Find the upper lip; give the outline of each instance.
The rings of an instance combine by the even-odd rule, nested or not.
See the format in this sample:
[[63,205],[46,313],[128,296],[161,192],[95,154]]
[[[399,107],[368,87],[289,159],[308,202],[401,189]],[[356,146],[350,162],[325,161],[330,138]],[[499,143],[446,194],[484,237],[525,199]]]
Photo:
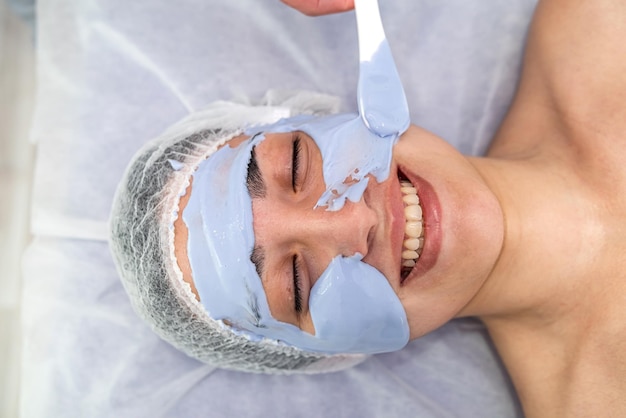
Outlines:
[[[397,243],[402,244],[402,241],[398,241],[396,227],[397,210],[394,210],[394,206],[399,201],[394,194],[399,192],[399,188],[394,187],[393,184],[389,185],[386,181],[378,184],[374,178],[370,178],[370,186],[367,187],[364,193],[363,198],[366,204],[375,211],[378,217],[378,221],[369,232],[367,238],[367,244],[368,252],[362,261],[367,263],[374,267],[389,278],[394,271],[388,270],[393,264],[389,263],[389,258],[395,256]],[[390,174],[389,181],[393,174]]]
[[366,190],[370,193],[368,197],[379,215],[379,221],[370,248],[368,260],[363,260],[371,264],[380,264],[377,268],[386,266],[386,270],[381,270],[388,278],[397,277],[397,285],[400,285],[401,263],[401,255],[404,238],[404,226],[406,222],[404,214],[404,209],[397,168],[394,166],[388,179],[372,191]]

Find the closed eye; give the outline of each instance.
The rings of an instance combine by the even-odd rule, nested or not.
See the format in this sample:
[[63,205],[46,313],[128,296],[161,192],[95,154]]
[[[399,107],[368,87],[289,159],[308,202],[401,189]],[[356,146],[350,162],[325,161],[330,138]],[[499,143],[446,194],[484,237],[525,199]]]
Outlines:
[[301,144],[301,138],[298,133],[294,133],[292,145],[292,187],[294,192],[296,192],[298,187],[300,178],[299,174],[300,168]]
[[293,255],[292,260],[293,277],[294,299],[295,310],[299,317],[302,312],[302,300],[301,281],[301,277],[299,271],[298,260],[297,255]]

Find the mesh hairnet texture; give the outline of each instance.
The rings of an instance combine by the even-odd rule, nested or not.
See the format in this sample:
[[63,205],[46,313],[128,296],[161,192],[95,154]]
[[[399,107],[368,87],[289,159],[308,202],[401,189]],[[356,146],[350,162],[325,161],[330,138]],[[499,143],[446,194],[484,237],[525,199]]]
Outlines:
[[305,92],[288,92],[270,91],[259,105],[224,102],[215,102],[203,110],[190,115],[142,148],[130,164],[117,190],[111,215],[110,246],[121,278],[135,311],[146,321],[159,336],[187,354],[204,362],[220,367],[252,372],[279,373],[314,373],[341,370],[352,366],[364,360],[364,355],[327,355],[309,352],[272,340],[253,341],[234,332],[220,321],[211,318],[184,281],[174,255],[174,240],[173,223],[176,218],[179,199],[189,184],[189,178],[200,162],[207,158],[221,145],[250,126],[275,122],[281,118],[303,113],[320,115],[336,112],[338,107],[337,100],[328,96]]

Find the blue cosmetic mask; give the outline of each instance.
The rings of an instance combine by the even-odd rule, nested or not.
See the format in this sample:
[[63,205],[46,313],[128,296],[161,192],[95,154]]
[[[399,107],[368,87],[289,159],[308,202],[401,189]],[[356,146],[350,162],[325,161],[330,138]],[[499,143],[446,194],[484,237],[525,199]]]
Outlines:
[[[213,318],[227,321],[233,329],[251,338],[264,337],[284,342],[305,350],[327,353],[376,353],[394,351],[405,346],[409,338],[409,328],[404,308],[385,276],[375,268],[361,261],[362,255],[356,254],[351,257],[335,256],[310,291],[309,308],[316,335],[310,334],[293,325],[275,320],[271,314],[261,280],[250,258],[254,245],[252,202],[246,186],[247,170],[253,148],[265,139],[263,133],[302,131],[312,137],[321,152],[326,190],[318,200],[315,210],[337,211],[343,208],[346,198],[355,203],[361,199],[371,175],[380,183],[389,177],[393,145],[409,125],[408,109],[402,87],[378,17],[376,37],[370,42],[361,42],[363,34],[367,35],[372,25],[359,25],[359,43],[362,50],[358,94],[359,114],[345,114],[319,118],[303,116],[283,120],[271,125],[246,130],[252,138],[234,147],[224,146],[200,164],[193,176],[193,187],[182,217],[188,228],[187,252],[200,301]],[[361,2],[360,8],[376,6],[375,2]]]
[[[253,147],[265,139],[263,133],[302,131],[313,137],[322,154],[324,179],[327,189],[318,201],[316,210],[341,210],[347,198],[354,202],[360,201],[371,174],[380,182],[388,177],[393,146],[398,136],[382,138],[369,131],[357,114],[345,114],[319,118],[300,116],[248,131],[253,137],[234,148],[224,146],[200,164],[193,176],[193,184],[189,201],[182,215],[189,231],[187,250],[194,280],[202,304],[213,318],[228,321],[234,328],[253,338],[264,337],[282,341],[306,350],[328,353],[374,353],[398,350],[408,343],[409,329],[403,306],[384,275],[373,267],[361,261],[359,253],[351,257],[336,256],[331,262],[310,291],[309,307],[316,335],[310,334],[293,325],[275,320],[271,315],[261,280],[250,258],[254,243],[252,204],[246,185],[247,169]],[[345,183],[346,178],[352,178],[349,185]]]

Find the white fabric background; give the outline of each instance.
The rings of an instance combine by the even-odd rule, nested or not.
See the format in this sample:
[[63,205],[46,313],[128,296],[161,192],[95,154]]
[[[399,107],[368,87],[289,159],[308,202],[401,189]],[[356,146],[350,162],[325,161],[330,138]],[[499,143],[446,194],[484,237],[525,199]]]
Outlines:
[[[345,110],[356,110],[355,93],[358,67],[355,23],[353,13],[317,18],[305,17],[274,0],[157,0],[137,2],[118,0],[40,0],[38,7],[38,93],[33,138],[38,144],[32,226],[36,238],[25,257],[22,417],[67,417],[324,416],[343,417],[462,416],[499,417],[522,416],[509,382],[481,327],[472,321],[456,321],[394,353],[375,356],[350,371],[318,376],[261,376],[216,370],[184,356],[154,336],[133,313],[115,272],[106,242],[106,223],[114,189],[130,157],[144,143],[184,115],[214,100],[245,96],[259,98],[270,88],[310,89],[340,96]],[[535,0],[407,0],[385,2],[380,6],[384,24],[406,90],[413,122],[434,131],[465,153],[483,153],[511,99],[519,71],[525,36]]]

